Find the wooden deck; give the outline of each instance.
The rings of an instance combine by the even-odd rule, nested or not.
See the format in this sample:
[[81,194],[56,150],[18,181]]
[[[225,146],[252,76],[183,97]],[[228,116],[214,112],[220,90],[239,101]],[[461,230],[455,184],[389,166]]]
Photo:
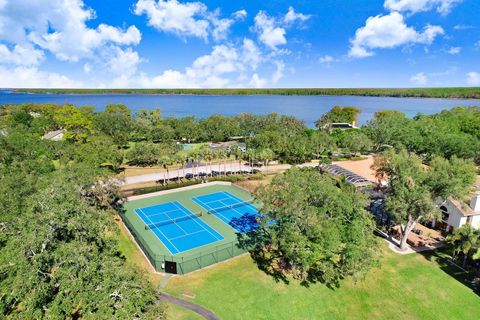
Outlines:
[[[413,247],[426,246],[430,246],[439,244],[444,238],[441,232],[427,227],[421,224],[417,223],[413,231],[408,235],[407,243]],[[400,237],[401,235],[400,226],[396,226],[392,228],[396,236]]]

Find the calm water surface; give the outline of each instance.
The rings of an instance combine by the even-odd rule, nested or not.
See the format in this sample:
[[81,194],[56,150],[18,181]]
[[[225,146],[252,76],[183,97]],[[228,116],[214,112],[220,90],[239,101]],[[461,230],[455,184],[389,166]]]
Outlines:
[[257,114],[276,112],[280,114],[293,115],[305,121],[311,127],[316,119],[336,105],[345,106],[356,106],[362,110],[359,120],[360,124],[365,124],[377,110],[399,110],[411,117],[419,113],[430,114],[456,106],[480,106],[480,100],[432,99],[346,96],[280,96],[276,95],[254,96],[217,96],[171,95],[114,94],[96,95],[50,94],[29,94],[15,93],[8,91],[0,91],[0,105],[11,103],[15,104],[26,103],[50,103],[63,104],[68,103],[80,106],[88,105],[94,107],[100,112],[108,103],[121,103],[126,105],[134,112],[139,109],[149,109],[160,108],[163,116],[182,116],[193,115],[200,118],[206,117],[212,114],[235,115],[242,112]]

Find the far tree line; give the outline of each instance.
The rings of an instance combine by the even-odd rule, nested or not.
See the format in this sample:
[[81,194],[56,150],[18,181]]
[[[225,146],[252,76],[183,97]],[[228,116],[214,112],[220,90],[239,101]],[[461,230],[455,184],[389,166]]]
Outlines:
[[233,117],[216,115],[201,119],[192,116],[182,117],[162,117],[160,110],[139,110],[134,114],[123,104],[108,104],[102,112],[97,112],[91,107],[84,107],[28,104],[19,106],[6,106],[0,109],[1,113],[9,116],[14,126],[25,126],[33,133],[42,135],[49,131],[65,129],[65,139],[77,146],[92,144],[109,146],[108,151],[97,155],[100,163],[109,164],[117,170],[123,163],[142,166],[161,165],[183,162],[193,158],[202,159],[207,151],[183,152],[180,143],[206,142],[223,142],[235,137],[246,144],[248,152],[244,154],[234,150],[226,154],[220,152],[212,157],[246,160],[246,158],[264,162],[273,160],[293,164],[311,160],[331,157],[332,153],[349,156],[392,149],[397,150],[404,149],[417,154],[427,161],[437,155],[447,158],[456,157],[480,162],[480,112],[478,107],[458,107],[432,115],[418,115],[412,119],[397,111],[380,111],[364,126],[355,130],[326,130],[325,125],[332,122],[349,123],[355,122],[361,110],[354,107],[334,107],[315,122],[317,129],[308,128],[304,122],[292,116],[279,115],[274,113],[264,115],[242,114]]

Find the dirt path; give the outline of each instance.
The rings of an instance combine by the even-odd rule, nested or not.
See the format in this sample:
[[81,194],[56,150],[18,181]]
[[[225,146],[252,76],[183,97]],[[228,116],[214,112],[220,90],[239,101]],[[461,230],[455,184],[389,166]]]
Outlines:
[[210,320],[219,320],[219,319],[214,313],[207,309],[197,304],[169,295],[165,293],[161,293],[160,295],[160,299],[164,301],[169,302],[192,311],[204,317],[205,319]]

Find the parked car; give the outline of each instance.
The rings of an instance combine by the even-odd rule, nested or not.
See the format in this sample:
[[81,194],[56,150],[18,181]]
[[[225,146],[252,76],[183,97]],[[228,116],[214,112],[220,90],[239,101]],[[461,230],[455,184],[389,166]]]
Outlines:
[[185,178],[189,180],[194,178],[194,175],[191,173],[187,173],[186,175],[185,173]]

